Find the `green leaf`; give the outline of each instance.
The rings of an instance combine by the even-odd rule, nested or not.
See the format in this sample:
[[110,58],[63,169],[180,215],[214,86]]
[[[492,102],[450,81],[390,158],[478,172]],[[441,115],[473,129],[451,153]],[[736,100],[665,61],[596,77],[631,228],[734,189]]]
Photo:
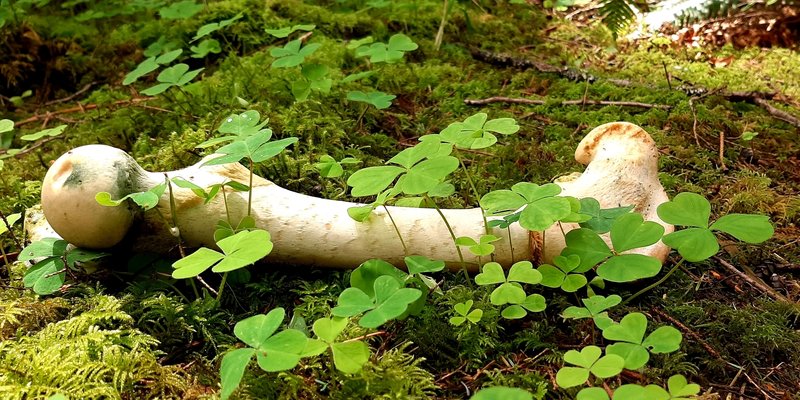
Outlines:
[[594,375],[600,378],[609,378],[618,375],[624,369],[625,361],[622,357],[613,354],[609,354],[599,359],[590,369],[590,372]]
[[355,73],[348,75],[342,79],[343,84],[344,83],[348,83],[357,81],[371,76],[374,75],[374,71],[365,71],[363,72]]
[[562,197],[547,197],[530,202],[521,213],[519,221],[520,225],[524,228],[533,231],[544,231],[557,221],[568,216],[571,212],[571,208],[568,200]]
[[682,338],[682,334],[676,328],[669,326],[663,326],[654,331],[643,341],[642,345],[648,349],[652,353],[656,354],[673,352],[679,349]]
[[567,367],[563,367],[557,372],[556,379],[556,383],[562,388],[568,388],[584,384],[589,378],[590,374],[589,370],[585,368]]
[[388,187],[405,169],[395,166],[375,166],[361,169],[352,174],[347,180],[347,184],[352,187],[351,196],[358,197],[376,195]]
[[774,233],[774,229],[767,216],[747,214],[728,214],[723,216],[711,225],[710,229],[724,232],[729,234],[741,241],[754,244],[761,243],[772,237]]
[[368,220],[371,214],[375,207],[371,205],[366,205],[362,206],[351,207],[346,210],[350,218],[358,222],[364,222]]
[[497,119],[493,119],[486,122],[483,127],[485,130],[502,134],[507,135],[513,134],[519,131],[520,127],[513,118],[499,118]]
[[156,61],[156,57],[154,56],[146,59],[139,64],[137,66],[135,69],[127,74],[126,75],[122,83],[124,85],[128,85],[136,81],[143,76],[148,74],[158,69],[159,65]]
[[222,360],[220,368],[221,386],[220,396],[222,400],[226,400],[238,387],[243,376],[246,368],[256,351],[254,348],[242,348],[226,353]]
[[546,310],[546,301],[545,297],[539,294],[532,294],[528,295],[521,305],[523,307],[529,311],[534,312],[540,312]]
[[433,260],[424,256],[412,255],[404,258],[409,274],[418,274],[436,272],[442,271],[445,267],[445,262],[441,260]]
[[669,393],[674,400],[681,400],[690,398],[699,394],[701,389],[699,385],[695,384],[688,384],[687,379],[681,375],[674,375],[668,379],[668,384]]
[[216,31],[230,25],[237,20],[243,17],[243,13],[241,12],[231,18],[217,22],[206,24],[202,26],[198,29],[196,34],[191,41],[195,41]]
[[392,100],[396,98],[396,96],[388,94],[378,91],[365,93],[361,91],[349,91],[346,96],[347,100],[366,103],[375,107],[378,109],[384,109],[390,107],[392,103]]
[[440,156],[421,161],[409,169],[405,175],[403,175],[396,185],[404,193],[410,195],[416,195],[425,193],[434,188],[448,175],[457,169],[459,165],[459,161],[455,157],[449,156]]
[[396,34],[389,38],[388,45],[380,42],[370,44],[372,39],[371,37],[366,38],[361,41],[351,43],[349,47],[356,43],[361,44],[356,50],[356,57],[362,57],[369,56],[372,63],[377,63],[381,62],[392,63],[396,62],[402,59],[405,53],[417,49],[418,45],[412,41],[409,37],[403,34]]
[[632,249],[649,246],[659,241],[664,233],[664,227],[656,222],[648,221],[645,222],[642,216],[637,213],[630,213],[619,216],[612,225],[611,232],[611,240],[615,251],[619,253]]
[[268,338],[279,328],[285,317],[285,311],[282,307],[277,307],[265,315],[263,314],[256,315],[237,322],[234,328],[234,335],[249,346],[257,349],[261,348]]
[[597,387],[586,387],[581,390],[577,395],[576,400],[609,400],[608,394],[603,388]]
[[6,119],[0,119],[0,133],[3,133],[12,131],[14,127],[14,123],[12,120]]
[[370,297],[375,297],[374,286],[376,280],[380,277],[385,275],[393,277],[400,282],[405,281],[407,274],[385,261],[378,259],[371,259],[363,263],[355,270],[350,274],[350,286],[359,289]]
[[628,206],[605,209],[601,209],[598,201],[593,198],[582,198],[580,201],[580,213],[591,216],[590,220],[579,223],[581,227],[590,229],[600,234],[609,232],[612,224],[617,218],[630,212],[635,206]]
[[375,280],[374,288],[376,296],[376,305],[374,309],[366,313],[359,321],[359,325],[366,328],[376,328],[381,325],[390,320],[398,317],[405,313],[409,305],[419,299],[423,295],[421,290],[414,288],[401,288],[401,284],[396,278],[389,276],[381,276]]
[[564,282],[567,275],[562,271],[560,269],[548,264],[544,264],[537,268],[542,276],[541,285],[552,288],[557,288],[561,287]]
[[621,302],[621,297],[617,295],[611,295],[607,297],[596,295],[585,299],[581,299],[587,309],[591,314],[593,316],[599,315],[600,313],[613,307],[617,305]]
[[192,17],[203,9],[203,5],[195,3],[193,0],[187,0],[171,4],[168,6],[159,9],[159,15],[164,19],[186,19]]
[[518,261],[512,265],[509,271],[507,281],[510,282],[516,282],[532,284],[539,284],[542,280],[542,274],[538,271],[534,269],[530,261]]
[[366,343],[359,341],[351,341],[353,342],[333,343],[331,346],[333,356],[334,364],[337,370],[345,373],[352,374],[359,372],[368,361],[370,356],[370,350]]
[[612,399],[615,400],[660,400],[660,399],[649,397],[649,394],[646,388],[642,386],[634,384],[626,384],[617,388],[614,392]]
[[493,305],[516,304],[520,304],[524,302],[526,298],[526,293],[518,284],[506,282],[494,289],[490,296],[490,300]]
[[322,44],[316,43],[312,43],[302,47],[302,39],[296,39],[298,40],[291,41],[282,47],[271,48],[270,55],[275,58],[271,65],[272,68],[286,68],[295,67],[302,64],[305,60],[305,58],[314,53]]
[[29,261],[35,258],[46,257],[59,257],[65,255],[68,244],[68,242],[64,240],[56,238],[44,238],[38,241],[33,242],[21,250],[18,256],[18,261]]
[[160,83],[141,91],[142,94],[150,96],[154,96],[160,94],[164,92],[170,88],[175,85],[171,83]]
[[499,263],[494,262],[490,262],[483,265],[482,272],[475,276],[475,283],[482,286],[487,285],[496,284],[505,282],[505,274],[502,267]]
[[570,230],[565,237],[566,247],[562,252],[563,256],[577,255],[580,259],[580,266],[573,272],[585,272],[604,260],[613,255],[605,242],[597,233],[590,229],[584,228]]
[[641,344],[644,338],[648,322],[646,316],[641,313],[636,312],[627,314],[619,323],[611,326],[603,330],[603,337],[609,340],[626,342],[630,343]]
[[350,50],[354,50],[363,46],[367,44],[370,44],[374,42],[374,40],[372,36],[368,36],[362,39],[350,40],[347,46],[346,47]]
[[199,275],[224,258],[224,254],[218,252],[207,248],[201,247],[193,253],[175,262],[172,266],[174,270],[172,273],[172,277],[176,279],[183,279],[192,278]]
[[499,386],[493,386],[495,387],[483,388],[477,391],[469,400],[533,400],[533,395],[523,389]]
[[232,271],[254,263],[269,254],[273,247],[268,231],[257,229],[259,230],[243,231],[239,232],[232,236],[219,241],[217,244],[225,253],[225,257],[216,265],[212,269],[212,271],[219,273]]
[[287,329],[276,334],[266,339],[256,354],[258,364],[264,371],[271,372],[284,371],[295,367],[299,362],[301,358],[300,354],[304,349],[309,339],[301,332],[294,329]]
[[526,204],[527,204],[525,198],[518,194],[509,190],[498,190],[487,193],[480,200],[480,205],[485,210],[487,215],[501,215],[514,212]]
[[289,27],[285,27],[276,29],[265,29],[265,33],[266,32],[273,36],[277,38],[286,38],[292,33],[299,30],[306,31],[310,31],[315,29],[316,25],[312,24],[301,24]]
[[576,274],[569,274],[565,279],[563,284],[561,286],[562,290],[568,293],[572,293],[575,292],[587,284],[587,279],[584,275]]
[[337,306],[332,309],[332,315],[340,317],[348,317],[356,315],[371,309],[375,306],[371,297],[359,289],[351,287],[346,289],[339,295],[338,299]]
[[526,316],[528,314],[523,307],[519,305],[510,305],[503,309],[501,313],[501,316],[506,319],[520,319]]
[[631,370],[636,370],[646,365],[649,360],[650,356],[649,352],[641,345],[631,343],[622,342],[618,343],[615,343],[606,347],[607,354],[614,354],[622,357],[625,361],[625,368]]
[[193,53],[191,57],[196,58],[202,58],[206,56],[210,53],[216,54],[221,52],[222,50],[220,43],[215,39],[205,39],[195,46],[191,46],[190,49]]
[[10,229],[15,223],[21,219],[21,213],[15,213],[13,214],[7,215],[5,221],[0,221],[0,236],[10,230]]
[[662,242],[668,246],[677,250],[682,257],[691,262],[698,262],[709,258],[719,251],[719,245],[716,237],[708,228],[689,228],[667,234],[662,238]]
[[677,195],[673,200],[663,203],[657,207],[657,215],[665,222],[676,225],[704,228],[708,227],[708,221],[710,216],[711,208],[710,204],[703,196],[693,193],[685,192]]
[[64,283],[65,279],[65,265],[63,260],[58,257],[50,257],[38,262],[27,270],[23,279],[24,286],[28,288],[32,288],[36,294],[43,295],[51,294],[59,290]]
[[97,251],[88,250],[86,249],[75,248],[68,251],[65,257],[67,265],[71,268],[75,268],[76,263],[86,262],[98,259],[109,255],[110,254]]
[[175,60],[184,51],[181,49],[177,49],[170,51],[160,55],[155,59],[155,63],[162,65],[168,64]]
[[314,322],[312,330],[319,338],[328,343],[333,343],[337,337],[338,337],[348,324],[348,318],[334,317],[332,318],[321,318]]
[[33,134],[24,135],[20,136],[20,139],[26,141],[35,141],[41,139],[45,137],[54,137],[62,134],[65,129],[68,125],[60,125],[53,128],[46,129]]
[[659,273],[662,267],[661,261],[653,257],[640,254],[622,254],[610,258],[599,266],[596,271],[599,276],[608,281],[615,282],[628,282],[655,276]]
[[219,127],[218,130],[221,133],[245,137],[261,133],[269,133],[271,138],[272,131],[268,128],[264,129],[264,127],[268,121],[263,121],[259,123],[261,117],[258,111],[253,110],[249,110],[237,115],[233,114],[228,116]]

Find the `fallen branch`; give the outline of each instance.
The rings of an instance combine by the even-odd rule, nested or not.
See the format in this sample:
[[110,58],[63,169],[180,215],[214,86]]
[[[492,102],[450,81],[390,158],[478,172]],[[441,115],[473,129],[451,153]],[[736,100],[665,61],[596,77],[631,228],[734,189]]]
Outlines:
[[768,295],[776,300],[784,302],[791,303],[790,300],[767,285],[761,281],[753,278],[741,271],[731,264],[723,259],[715,256],[714,259],[720,263],[724,267],[734,274]]
[[796,127],[800,128],[800,119],[790,114],[771,105],[766,99],[760,98],[754,98],[753,102],[766,110],[770,114],[777,119],[781,120],[790,124]]
[[[628,101],[614,101],[596,100],[583,99],[579,100],[566,100],[559,103],[564,106],[569,105],[587,105],[622,106],[644,108],[671,109],[673,106],[658,104],[653,104]],[[484,105],[492,103],[509,103],[518,104],[541,105],[549,103],[544,100],[496,96],[483,99],[464,99],[466,105]]]
[[74,93],[64,98],[53,100],[46,103],[43,105],[47,106],[70,101],[76,98],[82,94],[86,92],[93,86],[100,82],[94,81],[87,84],[81,89]]
[[695,332],[685,325],[673,317],[668,314],[664,311],[657,308],[652,308],[652,312],[671,322],[673,324],[686,334],[690,336],[696,341],[712,356],[718,359],[722,359],[721,355],[713,348],[703,339],[701,338],[699,334]]
[[81,105],[79,102],[77,106],[45,113],[32,116],[22,121],[14,122],[16,127],[41,120],[48,120],[56,115],[79,112],[83,112],[99,108],[105,106],[111,107],[132,104],[136,104],[149,101],[155,99],[155,97],[143,97],[137,98],[116,101],[106,104],[93,104]]

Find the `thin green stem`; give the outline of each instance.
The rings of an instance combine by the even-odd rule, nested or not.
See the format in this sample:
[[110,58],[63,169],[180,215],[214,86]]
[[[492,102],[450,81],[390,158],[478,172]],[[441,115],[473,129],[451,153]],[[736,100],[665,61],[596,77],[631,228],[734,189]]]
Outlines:
[[467,270],[466,263],[464,258],[460,247],[456,243],[456,237],[454,232],[449,222],[437,204],[426,193],[423,197],[433,205],[435,209],[442,219],[447,229],[451,236],[454,245],[457,251],[462,269],[468,285],[472,289],[472,284]]
[[200,294],[194,282],[194,280],[190,279],[189,278],[189,282],[194,294],[196,299],[198,299],[200,298]]
[[232,226],[232,223],[228,204],[227,200],[227,196],[225,190],[225,185],[222,185],[221,188],[223,199],[224,207],[225,205],[226,218],[229,224]]
[[685,259],[681,258],[679,262],[674,265],[672,269],[665,274],[662,278],[650,285],[639,291],[622,302],[621,305],[624,305],[628,303],[639,296],[649,291],[658,286],[664,282],[684,263]]
[[404,250],[404,255],[407,256],[409,255],[408,249],[401,234],[399,229],[388,208],[385,204],[383,206],[394,228],[399,239]]
[[249,159],[249,171],[250,169],[249,182],[248,200],[247,217],[251,216],[251,209],[252,201],[253,187],[252,189],[253,181],[253,177],[254,173],[253,170],[254,164],[252,159]]
[[226,282],[229,272],[224,272],[226,273],[223,273],[222,279],[218,290],[216,299],[219,303],[221,301],[222,295]]
[[485,211],[480,204],[480,195],[473,180],[471,175],[465,165],[462,158],[458,157],[459,161],[468,183],[474,195],[480,209],[484,225],[484,230],[487,235],[491,233],[485,213]]
[[507,229],[509,244],[511,256],[512,265],[513,264],[515,259],[514,254],[513,244],[511,234],[510,226],[509,226],[505,229]]

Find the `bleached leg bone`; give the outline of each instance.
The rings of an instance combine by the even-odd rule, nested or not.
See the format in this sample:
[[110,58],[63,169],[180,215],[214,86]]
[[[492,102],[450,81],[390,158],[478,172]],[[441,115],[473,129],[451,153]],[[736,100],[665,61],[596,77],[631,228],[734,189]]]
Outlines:
[[[250,172],[239,164],[202,167],[198,164],[181,170],[162,173],[146,172],[124,151],[103,145],[91,145],[74,149],[61,156],[51,167],[43,182],[42,205],[47,221],[60,236],[76,246],[98,249],[116,246],[137,251],[166,251],[178,244],[162,217],[171,218],[169,195],[163,195],[156,209],[140,214],[135,206],[105,207],[94,201],[98,192],[109,192],[113,198],[120,198],[130,193],[148,190],[168,178],[181,177],[203,187],[232,180],[247,184]],[[404,250],[385,210],[378,208],[366,223],[355,222],[348,216],[347,209],[360,204],[322,199],[292,192],[260,177],[253,177],[253,215],[257,226],[271,232],[274,248],[266,261],[327,267],[353,268],[369,258],[380,258],[397,265],[403,265]],[[574,180],[559,182],[565,195],[596,198],[604,208],[631,204],[648,219],[659,222],[671,231],[672,227],[659,220],[654,209],[668,199],[657,177],[658,152],[654,142],[644,130],[633,124],[618,122],[595,127],[580,144],[576,152],[576,159],[587,166],[585,172]],[[432,209],[388,207],[411,253],[444,260],[452,267],[459,267],[459,258],[449,233],[437,212]],[[216,221],[225,218],[225,207],[221,195],[208,204],[189,190],[173,186],[178,228],[185,245],[215,247],[213,236]],[[507,266],[518,260],[547,261],[558,254],[564,246],[561,228],[554,227],[542,234],[528,232],[516,224],[511,227],[511,244],[504,230],[495,229],[494,234],[504,239],[496,243],[495,260]],[[480,209],[452,209],[443,211],[456,235],[476,238],[485,233]],[[227,193],[228,205],[234,222],[246,214],[247,193]],[[669,249],[659,243],[639,252],[663,259]],[[471,269],[476,269],[479,260],[464,250],[464,255]],[[562,227],[567,230],[575,227],[568,224]]]

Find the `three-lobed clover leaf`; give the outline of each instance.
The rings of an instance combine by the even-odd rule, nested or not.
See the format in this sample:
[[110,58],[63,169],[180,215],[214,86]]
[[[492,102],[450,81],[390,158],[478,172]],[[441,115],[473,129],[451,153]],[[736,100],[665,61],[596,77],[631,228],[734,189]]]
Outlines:
[[558,185],[552,183],[541,185],[524,182],[515,184],[510,190],[499,190],[488,193],[480,199],[480,204],[489,216],[507,215],[517,212],[520,208],[525,207],[520,211],[519,222],[523,228],[533,231],[543,231],[556,222],[571,215],[572,211],[571,203],[567,198],[556,196],[562,191]]
[[337,317],[331,318],[321,318],[314,322],[312,329],[319,339],[325,343],[331,350],[335,367],[340,371],[347,373],[355,373],[361,370],[364,364],[368,361],[370,354],[369,348],[364,342],[359,340],[342,342],[336,342],[336,339],[346,327],[349,321],[347,318]]
[[382,192],[397,179],[391,194],[421,195],[435,189],[442,183],[447,176],[458,168],[459,163],[458,159],[449,155],[452,148],[448,145],[433,141],[424,141],[411,148],[404,150],[386,162],[397,165],[378,166],[360,169],[348,178],[347,184],[353,188],[351,194],[356,197],[376,195]]
[[141,93],[149,96],[153,96],[164,92],[174,86],[180,87],[186,85],[200,73],[205,68],[200,68],[195,70],[189,71],[189,65],[182,63],[180,63],[165,69],[157,76],[157,81],[160,83],[142,91]]
[[453,144],[458,147],[472,150],[483,149],[491,146],[497,142],[497,138],[493,133],[498,133],[504,135],[510,135],[519,131],[520,127],[513,118],[500,118],[489,120],[487,113],[477,113],[465,119],[464,121],[452,123],[438,134],[442,141]]
[[20,139],[24,141],[35,141],[41,139],[45,137],[54,137],[59,135],[63,133],[67,126],[63,124],[52,128],[45,129],[35,133],[20,136]]
[[565,309],[562,313],[563,318],[575,319],[592,318],[597,326],[602,330],[615,322],[608,317],[607,310],[619,304],[622,300],[619,295],[611,295],[607,297],[599,295],[594,295],[582,300],[584,307],[571,306]]
[[274,29],[265,29],[265,33],[266,32],[273,36],[277,38],[286,38],[292,33],[299,30],[306,31],[310,31],[315,29],[316,25],[312,24],[299,24],[290,27],[286,27]]
[[400,61],[406,52],[416,50],[419,46],[410,38],[403,34],[396,34],[390,37],[388,43],[384,43],[380,42],[372,43],[372,38],[368,36],[368,43],[358,46],[355,53],[356,57],[370,57],[370,62],[375,63],[383,62],[392,63]]
[[126,75],[123,81],[123,85],[128,85],[134,82],[143,76],[155,71],[159,66],[168,64],[175,60],[182,52],[182,49],[176,49],[160,55],[158,56],[153,55],[143,61],[132,71]]
[[216,150],[215,154],[222,154],[222,156],[208,160],[202,165],[218,165],[230,163],[234,163],[246,158],[255,163],[263,162],[277,155],[289,146],[297,142],[298,137],[290,137],[274,141],[270,141],[272,134],[271,130],[266,129],[256,133],[243,139],[238,139]]
[[669,353],[678,349],[682,340],[682,334],[672,326],[664,326],[657,329],[645,338],[646,329],[648,324],[646,316],[641,313],[629,313],[619,322],[603,328],[603,337],[618,342],[606,347],[607,354],[615,354],[625,359],[625,369],[635,370],[641,368],[649,361],[649,353]]
[[409,274],[421,274],[442,271],[445,267],[445,262],[442,260],[436,260],[420,255],[411,255],[404,258],[405,263]]
[[337,161],[332,157],[328,155],[322,155],[319,162],[315,163],[314,166],[319,172],[321,176],[329,178],[334,178],[342,176],[344,172],[344,165],[352,165],[360,163],[361,161],[352,157],[346,157],[339,161]]
[[576,229],[566,233],[566,247],[561,254],[566,256],[575,255],[580,256],[580,266],[573,271],[579,273],[585,272],[597,265],[597,274],[603,279],[614,282],[626,282],[656,276],[660,271],[663,264],[656,258],[640,254],[619,254],[632,249],[649,246],[657,242],[663,236],[664,228],[660,224],[650,221],[645,221],[639,213],[629,213],[618,217],[612,225],[610,234],[614,252],[610,249],[603,239],[593,230],[585,228]]
[[610,232],[612,223],[619,217],[630,212],[635,207],[631,205],[606,209],[602,209],[598,201],[593,198],[583,198],[579,200],[580,204],[580,213],[590,216],[589,220],[580,223],[581,227],[590,229],[600,234]]
[[728,214],[721,217],[715,222],[709,226],[709,220],[711,212],[711,205],[703,196],[693,193],[685,192],[677,195],[672,200],[662,204],[657,209],[657,213],[662,220],[671,224],[689,227],[666,235],[662,240],[667,245],[677,250],[685,260],[695,262],[707,259],[719,251],[719,244],[713,231],[719,231],[729,234],[739,240],[744,242],[756,244],[768,240],[774,233],[774,229],[767,216],[747,214]]
[[216,54],[221,53],[222,49],[220,43],[215,39],[205,39],[196,45],[189,47],[192,52],[191,58],[201,58],[206,57],[209,53]]
[[194,0],[186,0],[170,4],[160,9],[159,10],[159,15],[164,19],[186,19],[192,17],[203,9],[204,5],[195,3]]
[[477,391],[469,400],[500,400],[498,399],[507,400],[533,400],[533,395],[524,389],[500,386],[492,386],[494,387],[483,388]]
[[644,386],[633,384],[629,384],[623,385],[616,389],[613,396],[613,400],[686,400],[693,399],[700,391],[700,386],[696,384],[688,384],[686,378],[681,375],[675,375],[669,378],[668,383],[668,390],[656,385],[650,385]]
[[302,39],[297,39],[287,43],[287,44],[282,47],[271,48],[270,55],[276,59],[271,63],[271,68],[288,68],[295,67],[302,64],[305,60],[305,58],[314,53],[322,44],[316,43],[312,43],[302,47]]
[[489,262],[484,265],[480,274],[476,275],[475,282],[481,286],[501,284],[493,290],[490,296],[491,303],[498,306],[509,304],[501,313],[506,319],[515,319],[524,317],[528,311],[535,312],[543,311],[546,306],[545,298],[538,294],[526,295],[521,283],[534,284],[541,282],[542,276],[538,271],[534,269],[529,261],[520,261],[513,264],[506,275],[501,265],[496,262]]
[[378,91],[369,92],[357,91],[349,91],[346,96],[347,100],[365,103],[373,106],[379,109],[385,109],[391,106],[393,100],[397,96]]
[[541,285],[553,288],[560,288],[566,292],[570,293],[574,292],[583,287],[587,284],[587,278],[582,274],[572,273],[580,264],[580,260],[579,256],[573,254],[568,256],[556,256],[552,262],[556,265],[544,264],[536,269],[542,274],[542,278]]
[[21,250],[18,257],[18,261],[31,261],[35,259],[42,258],[27,270],[23,279],[24,286],[33,289],[36,294],[43,295],[51,294],[63,287],[67,268],[75,269],[77,263],[91,261],[105,256],[108,254],[99,252],[76,248],[68,250],[68,242],[55,238],[46,238],[32,243]]
[[213,266],[212,271],[217,272],[229,272],[254,263],[269,254],[273,247],[269,233],[264,230],[241,231],[232,236],[224,238],[216,243],[223,253],[203,247],[191,254],[173,263],[172,277],[176,279],[185,279],[197,276]]
[[609,400],[608,394],[604,388],[598,387],[587,387],[582,389],[576,396],[576,400]]
[[455,245],[468,247],[469,251],[476,256],[487,256],[493,253],[496,247],[492,243],[501,240],[499,237],[492,235],[482,235],[478,241],[466,236],[456,238]]
[[601,357],[602,351],[598,346],[588,346],[579,351],[571,350],[564,354],[564,361],[569,364],[575,365],[578,367],[562,367],[558,372],[556,376],[556,383],[563,388],[568,388],[584,384],[589,378],[590,374],[603,379],[618,375],[624,369],[624,360],[618,356],[611,353]]
[[326,66],[319,64],[308,64],[301,67],[301,75],[305,78],[301,80],[292,81],[291,90],[293,95],[297,101],[303,101],[307,99],[312,90],[318,91],[324,93],[329,93],[333,83],[332,79],[327,77],[328,70]]
[[238,386],[246,368],[255,353],[257,363],[264,371],[271,372],[284,371],[295,367],[302,357],[316,355],[324,351],[326,347],[315,345],[313,340],[308,339],[304,333],[295,329],[288,329],[275,333],[282,323],[285,316],[285,309],[278,307],[265,315],[261,314],[239,321],[234,328],[234,335],[250,347],[235,350],[228,353],[223,357],[220,370],[221,380],[221,396],[223,400],[228,398]]
[[383,275],[376,278],[373,287],[374,297],[370,296],[359,288],[351,287],[344,290],[340,295],[336,306],[332,311],[333,315],[341,317],[351,317],[366,312],[359,320],[359,325],[366,328],[375,328],[393,319],[400,317],[407,311],[408,307],[422,296],[422,291],[415,288],[402,288],[403,283],[393,276]]
[[459,326],[468,321],[473,324],[477,324],[481,319],[483,315],[483,310],[479,309],[471,309],[474,303],[472,299],[465,302],[455,304],[453,308],[458,315],[452,317],[448,320],[452,325]]

